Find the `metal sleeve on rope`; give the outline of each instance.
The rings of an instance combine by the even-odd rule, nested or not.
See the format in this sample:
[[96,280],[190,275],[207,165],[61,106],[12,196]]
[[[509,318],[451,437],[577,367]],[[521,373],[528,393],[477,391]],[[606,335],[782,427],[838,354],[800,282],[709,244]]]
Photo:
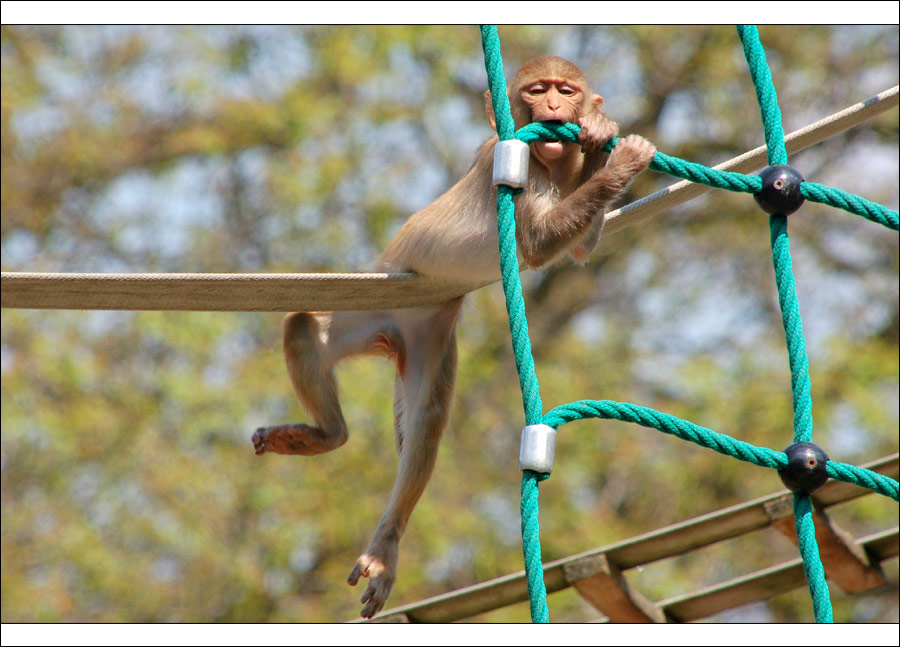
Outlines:
[[519,460],[519,470],[532,470],[540,473],[551,474],[555,456],[556,430],[552,427],[544,424],[527,425],[523,428],[521,438]]
[[517,139],[510,139],[496,142],[494,149],[492,182],[494,186],[503,185],[515,188],[524,188],[527,184],[529,167],[530,149],[527,143]]

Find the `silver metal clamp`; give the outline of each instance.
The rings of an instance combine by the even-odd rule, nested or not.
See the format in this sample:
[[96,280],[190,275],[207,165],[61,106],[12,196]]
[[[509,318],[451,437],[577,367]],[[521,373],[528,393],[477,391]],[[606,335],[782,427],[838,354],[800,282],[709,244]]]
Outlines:
[[522,431],[519,458],[519,470],[529,469],[538,472],[548,474],[552,472],[555,455],[556,431],[553,427],[542,424],[524,426]]
[[497,142],[494,149],[492,182],[494,186],[505,185],[514,188],[523,188],[527,185],[530,154],[529,144],[517,139],[509,139]]

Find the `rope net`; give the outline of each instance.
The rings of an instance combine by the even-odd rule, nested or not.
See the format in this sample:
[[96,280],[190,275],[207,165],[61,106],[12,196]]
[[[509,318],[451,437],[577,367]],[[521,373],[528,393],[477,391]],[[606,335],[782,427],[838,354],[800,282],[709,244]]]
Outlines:
[[[530,341],[518,265],[515,235],[514,198],[518,191],[503,185],[497,187],[497,200],[500,264],[513,350],[522,394],[526,425],[544,424],[554,428],[571,421],[588,418],[614,419],[634,423],[666,433],[756,465],[782,470],[789,465],[786,452],[761,448],[664,413],[629,403],[585,400],[559,406],[544,414]],[[792,270],[786,215],[770,215],[770,235],[776,283],[782,314],[792,382],[795,443],[812,441],[813,422],[808,360]],[[574,124],[530,124],[515,132],[509,104],[496,25],[481,26],[482,45],[499,140],[516,138],[526,143],[551,139],[576,142],[581,128]],[[777,96],[756,26],[738,26],[738,31],[760,106],[769,166],[786,164],[788,159]],[[522,480],[522,529],[524,558],[532,621],[542,623],[549,622],[539,536],[539,483],[550,475],[524,469]],[[795,528],[817,623],[834,621],[829,592],[816,540],[809,494],[794,494]],[[714,169],[658,152],[648,168],[711,187],[756,194],[763,190],[762,177]],[[799,186],[804,198],[853,213],[889,228],[898,231],[898,212],[840,190],[804,181]],[[898,481],[859,467],[828,461],[825,466],[829,478],[855,484],[898,501]],[[603,150],[611,151],[619,140],[614,137]]]

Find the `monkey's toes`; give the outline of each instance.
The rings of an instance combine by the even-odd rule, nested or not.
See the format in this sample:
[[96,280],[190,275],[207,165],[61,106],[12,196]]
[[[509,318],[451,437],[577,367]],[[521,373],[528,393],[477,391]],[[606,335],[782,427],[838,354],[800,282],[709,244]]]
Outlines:
[[387,592],[382,592],[383,587],[379,586],[377,582],[373,581],[369,585],[361,601],[365,604],[361,612],[361,616],[365,618],[370,619],[382,610],[386,602],[388,596]]
[[270,429],[261,427],[255,431],[251,439],[256,455],[261,455],[265,453],[267,448],[266,446],[266,442]]
[[360,615],[365,618],[371,618],[382,610],[390,594],[394,580],[391,570],[379,559],[373,555],[368,553],[360,556],[348,578],[348,583],[354,587],[358,582],[360,577],[369,577],[369,583],[360,601],[364,606]]

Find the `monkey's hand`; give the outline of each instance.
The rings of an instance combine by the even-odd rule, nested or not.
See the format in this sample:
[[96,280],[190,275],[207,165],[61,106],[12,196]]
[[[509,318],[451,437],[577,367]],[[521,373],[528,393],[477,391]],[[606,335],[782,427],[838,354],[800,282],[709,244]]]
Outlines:
[[578,125],[582,128],[578,138],[583,153],[592,153],[599,150],[612,138],[618,135],[619,129],[618,123],[606,117],[603,113],[598,110],[578,119]]
[[636,134],[630,134],[619,141],[610,156],[607,166],[620,169],[627,175],[629,180],[647,168],[655,156],[657,151],[656,147],[646,139]]
[[368,585],[361,599],[364,606],[360,615],[365,618],[370,618],[380,612],[389,597],[396,575],[396,570],[398,555],[398,539],[381,539],[375,538],[365,553],[359,557],[356,564],[348,578],[348,583],[352,586],[356,586],[361,576],[369,579]]

